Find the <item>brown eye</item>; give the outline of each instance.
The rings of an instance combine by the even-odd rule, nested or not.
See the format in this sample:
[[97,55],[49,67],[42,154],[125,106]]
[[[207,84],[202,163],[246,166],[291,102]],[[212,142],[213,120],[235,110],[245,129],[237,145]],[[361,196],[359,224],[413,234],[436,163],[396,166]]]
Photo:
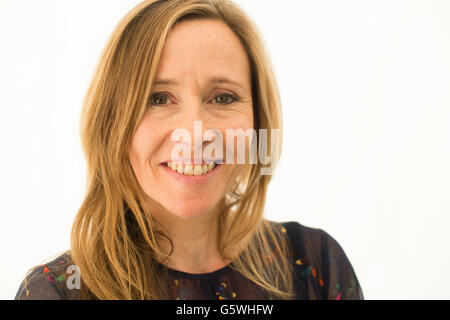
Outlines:
[[167,104],[168,97],[167,96],[167,95],[160,93],[155,93],[150,96],[150,100],[149,103],[150,105],[154,105],[158,106]]
[[225,105],[230,104],[236,101],[238,101],[238,98],[235,96],[231,94],[221,94],[215,97],[215,101],[219,104],[221,104]]

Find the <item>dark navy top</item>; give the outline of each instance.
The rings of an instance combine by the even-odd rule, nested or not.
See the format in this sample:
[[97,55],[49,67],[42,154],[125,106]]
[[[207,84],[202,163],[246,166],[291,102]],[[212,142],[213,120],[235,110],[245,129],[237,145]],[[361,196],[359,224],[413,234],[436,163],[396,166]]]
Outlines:
[[[297,222],[276,222],[287,235],[294,252],[293,258],[296,299],[303,300],[330,299],[334,300],[353,299],[363,299],[363,294],[354,270],[343,249],[334,238],[321,229],[307,227]],[[214,272],[199,274],[192,274],[168,268],[160,264],[164,268],[168,270],[170,280],[169,287],[171,299],[202,300],[216,299],[265,300],[273,298],[265,290],[246,278],[228,265]],[[69,278],[74,274],[72,269],[68,271],[68,267],[71,263],[69,254],[65,252],[46,264],[34,267],[21,284],[14,299],[67,300],[81,299],[81,292],[75,285],[74,279]],[[73,285],[68,285],[69,281]]]

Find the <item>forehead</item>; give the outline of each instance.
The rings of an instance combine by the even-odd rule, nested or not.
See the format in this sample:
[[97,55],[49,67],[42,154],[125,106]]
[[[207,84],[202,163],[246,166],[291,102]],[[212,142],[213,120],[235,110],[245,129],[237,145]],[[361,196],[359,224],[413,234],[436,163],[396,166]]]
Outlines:
[[231,76],[249,77],[250,71],[249,62],[245,50],[236,34],[223,22],[218,20],[204,19],[196,19],[194,20],[187,20],[179,22],[169,33],[164,46],[159,68],[159,74],[165,76],[182,76],[183,73],[194,70],[198,73],[211,71],[225,73]]

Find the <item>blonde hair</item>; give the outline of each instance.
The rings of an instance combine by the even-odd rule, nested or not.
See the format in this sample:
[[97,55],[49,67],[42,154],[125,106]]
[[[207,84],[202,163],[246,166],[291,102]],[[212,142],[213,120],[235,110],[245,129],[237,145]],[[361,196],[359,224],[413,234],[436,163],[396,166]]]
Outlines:
[[[85,99],[81,119],[81,137],[88,168],[86,194],[72,227],[70,252],[73,262],[79,267],[86,298],[111,299],[167,299],[167,278],[160,273],[155,262],[168,257],[162,250],[160,240],[172,242],[145,206],[145,196],[134,174],[128,158],[128,150],[132,137],[144,114],[158,66],[166,37],[176,23],[186,19],[215,19],[223,21],[239,38],[250,60],[255,121],[255,129],[281,129],[281,114],[279,93],[270,62],[257,29],[238,6],[227,0],[148,0],[139,4],[124,17],[117,26],[103,52]],[[261,163],[247,167],[237,179],[236,186],[229,195],[226,210],[220,215],[218,241],[223,258],[232,260],[231,267],[250,280],[264,288],[275,298],[290,299],[294,296],[291,254],[290,248],[286,244],[286,236],[280,226],[262,218],[267,189],[271,175],[260,175]],[[269,155],[273,147],[269,142],[268,149]],[[278,142],[281,151],[281,133]],[[237,247],[241,253],[235,255]]]

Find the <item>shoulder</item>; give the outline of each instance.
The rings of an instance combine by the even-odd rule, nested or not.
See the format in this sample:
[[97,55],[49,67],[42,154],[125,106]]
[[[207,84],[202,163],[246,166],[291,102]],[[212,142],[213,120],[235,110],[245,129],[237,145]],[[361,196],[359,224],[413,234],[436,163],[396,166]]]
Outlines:
[[297,255],[303,257],[313,265],[321,269],[328,268],[330,263],[347,263],[348,259],[344,250],[337,240],[327,232],[320,228],[315,228],[306,226],[294,221],[280,223],[285,228],[294,250]]
[[284,228],[285,228],[289,236],[292,240],[301,239],[307,236],[311,240],[316,241],[320,241],[321,237],[328,236],[326,232],[321,229],[306,226],[296,221],[289,221],[287,222],[278,222]]
[[50,258],[43,264],[35,266],[28,271],[17,292],[14,300],[61,300],[68,299],[66,281],[73,274],[74,270],[69,251],[65,252]]
[[304,280],[308,278],[315,280],[317,296],[326,299],[363,299],[362,292],[357,278],[351,263],[343,248],[334,237],[322,229],[318,228],[309,227],[294,221],[287,221],[278,223],[285,231],[291,243],[294,255],[294,264],[296,265],[298,276]]
[[288,221],[286,222],[272,222],[280,228],[282,232],[286,233],[293,246],[295,251],[301,251],[305,249],[313,250],[315,252],[319,251],[327,244],[338,245],[337,241],[323,229],[310,227],[302,224],[296,221]]
[[324,249],[326,250],[325,246],[335,241],[329,234],[321,229],[306,226],[296,221],[277,222],[273,221],[268,221],[274,229],[278,229],[282,233],[286,235],[285,239],[289,241],[296,263],[302,265],[306,263],[313,266],[318,269],[322,264],[322,254]]

